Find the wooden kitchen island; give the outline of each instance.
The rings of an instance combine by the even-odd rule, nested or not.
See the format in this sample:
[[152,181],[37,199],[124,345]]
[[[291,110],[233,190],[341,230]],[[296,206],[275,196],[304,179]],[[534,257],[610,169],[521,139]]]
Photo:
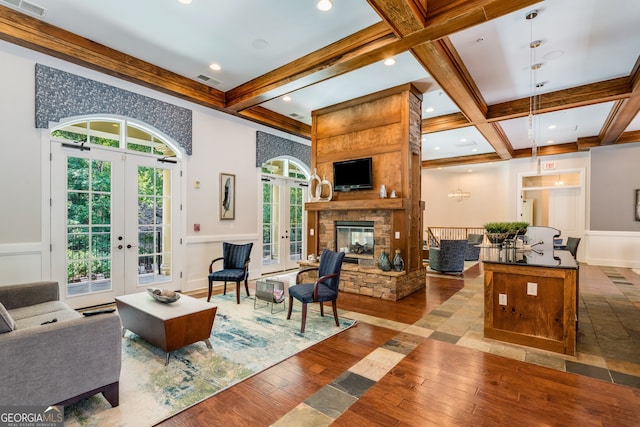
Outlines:
[[495,248],[482,251],[481,259],[484,267],[484,337],[575,356],[576,344],[578,282],[578,264],[569,251],[546,251],[546,255],[530,251]]

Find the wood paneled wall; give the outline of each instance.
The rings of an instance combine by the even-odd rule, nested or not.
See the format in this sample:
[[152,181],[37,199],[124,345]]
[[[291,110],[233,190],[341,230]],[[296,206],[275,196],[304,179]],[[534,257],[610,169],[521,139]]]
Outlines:
[[[336,192],[332,202],[306,204],[309,213],[308,228],[318,230],[318,212],[323,210],[374,209],[386,209],[389,205],[379,199],[379,187],[384,184],[389,195],[394,189],[402,202],[393,208],[391,231],[393,236],[390,251],[393,256],[395,249],[400,249],[408,272],[422,268],[422,216],[423,206],[420,201],[421,189],[421,107],[422,95],[412,84],[406,84],[312,112],[312,154],[311,163],[319,175],[333,182],[333,162],[372,157],[373,189],[347,192]],[[308,253],[319,253],[319,236],[309,234]]]

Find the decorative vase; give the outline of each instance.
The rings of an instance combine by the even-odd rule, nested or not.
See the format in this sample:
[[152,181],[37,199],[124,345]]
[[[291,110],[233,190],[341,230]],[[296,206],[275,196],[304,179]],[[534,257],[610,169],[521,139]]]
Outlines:
[[317,169],[314,169],[314,173],[310,176],[309,180],[308,191],[309,200],[312,202],[319,202],[321,195],[321,188],[322,182],[320,178],[317,174]]
[[391,260],[390,262],[389,254],[383,251],[384,252],[381,252],[379,257],[378,260],[378,267],[383,271],[390,271],[391,269]]
[[394,258],[393,259],[393,264],[395,271],[399,272],[403,271],[404,267],[404,261],[400,254],[400,250],[396,249]]
[[387,198],[387,192],[386,188],[384,184],[383,183],[380,187],[379,194],[379,199],[380,197],[382,199]]
[[[327,201],[331,201],[333,196],[333,187],[331,183],[331,182],[326,179],[326,176],[323,176],[323,178],[321,181],[319,188],[320,188],[319,195],[319,201],[325,202]],[[325,192],[324,188],[327,188],[327,194],[324,198],[323,195]]]

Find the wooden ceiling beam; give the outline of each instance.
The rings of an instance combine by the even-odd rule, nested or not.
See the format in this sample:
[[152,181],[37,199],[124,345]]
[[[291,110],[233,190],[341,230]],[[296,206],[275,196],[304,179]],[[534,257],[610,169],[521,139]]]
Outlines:
[[218,90],[102,45],[89,40],[4,6],[0,6],[0,39],[40,52],[131,82],[208,107],[220,110],[224,108],[224,93]]
[[453,46],[447,38],[433,42],[429,42],[412,49],[414,56],[429,73],[432,77],[456,104],[468,121],[473,124],[502,159],[508,159],[512,157],[513,149],[505,134],[497,123],[491,124],[487,123],[486,116],[488,108],[480,92]]
[[[421,24],[411,8],[402,7],[403,0],[391,0],[393,4],[397,4],[402,10],[397,19],[406,21],[406,24],[384,22],[380,23],[310,54],[231,90],[226,93],[226,105],[229,110],[238,112],[284,95],[358,69],[404,52],[427,41],[439,39],[535,3],[535,0],[492,0],[456,1],[456,8],[431,16],[428,12],[426,25]],[[396,27],[403,28],[412,22],[411,27],[416,30],[399,38],[394,37],[390,30]],[[370,5],[377,11],[379,6],[383,10],[387,0],[369,0]]]
[[443,131],[467,127],[472,125],[463,113],[458,112],[426,119],[422,119],[422,134],[426,134]]
[[[276,71],[262,76],[227,92],[227,108],[234,111],[240,111],[317,83],[342,75],[404,52],[415,46],[444,37],[449,34],[486,22],[486,16],[483,10],[476,7],[449,20],[439,21],[401,38],[395,38],[389,41],[390,34],[381,39],[359,47],[357,51],[342,55],[334,55],[327,59],[326,52],[332,52],[334,44],[320,50],[282,67]],[[335,43],[341,45],[352,38],[348,37]],[[264,81],[271,81],[271,84],[260,84]],[[298,67],[303,69],[298,72],[294,70]]]
[[638,114],[640,110],[640,57],[638,57],[630,77],[632,93],[629,98],[618,103],[607,119],[600,134],[601,145],[608,145],[616,143],[623,134],[625,130]]
[[286,116],[282,115],[260,106],[256,106],[238,113],[239,116],[246,118],[257,123],[263,124],[307,139],[311,139],[311,126]]
[[[631,80],[628,76],[584,85],[539,95],[539,105],[534,114],[546,113],[606,102],[615,101],[628,98],[632,95]],[[487,121],[501,121],[516,118],[526,117],[529,113],[530,103],[530,97],[514,100],[489,106],[486,117]]]
[[501,161],[503,160],[495,153],[486,153],[488,154],[483,154],[468,156],[462,156],[447,158],[432,160],[422,160],[422,168],[429,169],[465,165],[469,164],[487,163]]
[[353,59],[373,50],[388,45],[396,39],[388,25],[384,22],[380,22],[356,33],[269,72],[226,92],[226,104],[229,109],[235,111],[240,111],[305,87],[314,81],[305,79],[342,61]]
[[[459,107],[466,119],[466,125],[472,122],[501,158],[511,158],[513,148],[499,125],[486,125],[487,106],[470,74],[459,57],[452,44],[446,36],[438,40],[434,40],[412,47],[411,52],[418,61]],[[486,18],[492,15],[492,19],[522,8],[535,2],[512,2],[485,0],[481,1],[462,1],[458,0],[438,3],[432,1],[424,20],[405,0],[368,0],[369,4],[394,31],[398,37],[405,37],[435,23],[448,20],[472,10],[481,10]],[[457,116],[455,124],[461,128],[465,121]],[[442,127],[442,120],[437,125]]]

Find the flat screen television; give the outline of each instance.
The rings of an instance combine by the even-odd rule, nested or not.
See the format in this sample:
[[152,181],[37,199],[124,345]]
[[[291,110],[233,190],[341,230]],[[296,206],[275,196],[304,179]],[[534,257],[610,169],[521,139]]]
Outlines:
[[364,158],[338,162],[333,162],[334,182],[334,191],[343,192],[358,190],[373,189],[372,166],[372,158]]

